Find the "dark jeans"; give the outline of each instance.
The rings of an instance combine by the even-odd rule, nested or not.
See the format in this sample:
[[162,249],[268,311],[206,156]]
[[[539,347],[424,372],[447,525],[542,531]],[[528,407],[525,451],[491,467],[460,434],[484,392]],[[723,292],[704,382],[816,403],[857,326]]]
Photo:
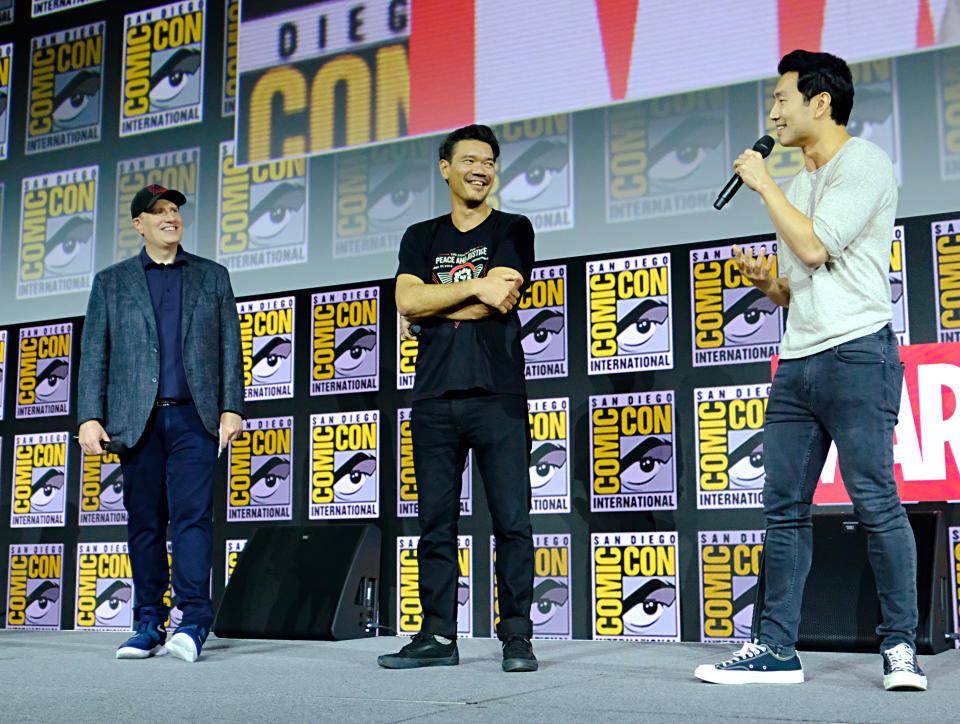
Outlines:
[[832,439],[837,445],[841,474],[856,515],[868,535],[868,556],[876,579],[883,620],[877,630],[885,649],[903,642],[913,646],[918,621],[915,538],[898,494],[893,472],[893,434],[898,415],[903,375],[896,339],[890,327],[804,358],[780,361],[766,409],[764,439],[766,536],[764,546],[766,595],[758,639],[780,653],[792,653],[798,635],[803,591],[812,556],[811,500]]
[[212,497],[217,455],[217,441],[208,435],[193,403],[180,406],[156,408],[139,443],[122,457],[124,505],[128,513],[128,539],[135,593],[134,619],[138,619],[141,606],[156,606],[165,620],[167,611],[163,598],[170,576],[166,548],[166,531],[169,520],[171,530],[172,552],[172,581],[178,604],[183,612],[181,625],[196,624],[209,628],[213,619],[210,589],[213,531]]
[[533,581],[533,543],[529,511],[531,500],[529,473],[530,440],[526,399],[520,395],[483,394],[416,400],[412,406],[411,430],[418,494],[421,535],[418,548],[420,599],[423,611],[422,631],[450,638],[457,637],[457,586],[458,582],[457,539],[461,477],[468,450],[473,448],[486,491],[496,544],[496,572],[500,617],[496,632],[502,640],[514,634],[532,637],[531,609]]

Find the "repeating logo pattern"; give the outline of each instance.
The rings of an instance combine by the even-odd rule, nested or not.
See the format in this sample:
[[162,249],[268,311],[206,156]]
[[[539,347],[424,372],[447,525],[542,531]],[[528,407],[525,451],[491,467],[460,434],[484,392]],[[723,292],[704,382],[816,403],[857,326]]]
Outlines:
[[[397,635],[414,635],[420,631],[423,617],[419,594],[418,536],[398,536],[397,541]],[[458,540],[457,562],[458,566],[457,619],[457,637],[473,637],[473,608],[474,592],[472,535],[459,535]]]
[[528,399],[528,418],[532,444],[529,471],[531,491],[531,513],[570,513],[570,465],[569,397],[544,399]]
[[[418,489],[413,457],[413,447],[411,417],[411,408],[399,408],[397,412],[398,427],[397,468],[397,517],[416,517],[418,513]],[[461,479],[459,504],[460,508],[460,516],[468,516],[472,514],[472,451],[468,451]]]
[[245,548],[248,541],[247,539],[227,539],[225,543],[225,575],[224,586],[228,585],[236,566],[242,552]]
[[126,542],[101,542],[97,543],[79,543],[77,547],[77,567],[74,626],[76,630],[95,631],[129,631],[133,625],[134,593],[131,565]]
[[251,521],[292,520],[293,475],[293,416],[264,418],[249,418],[244,420],[242,434],[229,445],[229,479],[227,495],[227,521]]
[[34,38],[31,43],[30,85],[29,89],[25,152],[29,154],[51,150],[61,150],[101,140],[103,57],[105,21],[94,24],[73,28]]
[[219,163],[218,238],[217,261],[234,271],[281,266],[306,262],[308,257],[308,242],[309,206],[307,202],[309,186],[307,164],[303,159],[241,167],[236,165],[234,141],[225,141],[220,144]]
[[295,297],[289,296],[241,302],[236,303],[240,320],[241,344],[243,359],[245,400],[293,398],[295,326]]
[[14,442],[13,481],[11,499],[10,527],[61,527],[65,526],[68,474],[68,445],[69,433],[64,432],[15,435]]
[[589,403],[591,511],[636,511],[677,509],[676,440],[674,433],[674,391],[653,392],[590,396]]
[[[740,274],[731,245],[690,250],[690,271],[693,351],[693,363],[694,367],[769,361],[771,356],[779,354],[783,325],[782,309]],[[777,241],[772,240],[753,245],[753,252],[776,255]],[[774,258],[770,274],[777,277],[777,263]]]
[[902,346],[910,344],[910,329],[906,265],[906,252],[904,228],[902,225],[895,225],[892,242],[889,277],[892,305],[892,326],[898,340],[898,344]]
[[566,264],[546,267],[535,267],[531,274],[530,284],[526,287],[517,305],[521,328],[521,343],[524,351],[525,365],[525,376],[527,380],[567,376],[568,367],[568,339],[566,277]]
[[72,342],[73,322],[20,328],[16,412],[16,417],[43,417],[70,414],[70,375],[72,367]]
[[375,391],[379,389],[379,375],[378,366],[380,330],[379,298],[380,290],[375,286],[312,294],[312,338],[311,342],[312,358],[310,387],[311,395],[325,395],[342,393]]
[[[565,534],[534,535],[534,566],[533,599],[530,611],[534,638],[547,639],[572,639],[572,616],[570,564],[570,534]],[[495,571],[496,553],[495,537],[490,535],[491,585],[491,632],[495,633],[500,617],[497,580]]]
[[93,4],[102,0],[32,0],[31,17],[40,17],[69,10],[78,7]]
[[203,0],[184,0],[128,14],[124,17],[124,32],[120,118],[120,137],[202,122],[203,118],[203,83],[205,52],[205,17]]
[[239,0],[223,0],[225,5],[223,47],[224,46],[221,109],[221,115],[226,116],[233,116],[235,111],[237,84],[237,59],[239,16]]
[[935,307],[937,318],[937,338],[939,342],[951,342],[960,341],[960,218],[931,223],[931,229],[933,252],[933,269],[935,284]]
[[[0,160],[7,159],[10,125],[9,120],[12,94],[11,89],[13,50],[13,43],[0,44]],[[4,24],[3,17],[5,12],[0,1],[0,27]],[[8,12],[12,12],[12,6]]]
[[380,509],[379,492],[380,469],[379,440],[379,410],[311,415],[311,469],[308,512],[310,519],[378,518]]
[[567,113],[504,124],[495,128],[501,151],[495,184],[486,202],[495,209],[527,216],[537,233],[560,229],[569,229],[574,227],[573,152],[572,117]]
[[677,570],[678,552],[676,532],[633,532],[629,533],[591,533],[591,559],[594,639],[646,641],[680,641],[680,594]]
[[20,229],[19,269],[17,280],[17,298],[21,299],[88,290],[91,285],[95,252],[99,168],[95,165],[24,178],[22,183]]
[[[4,397],[5,383],[8,375],[7,356],[6,358],[8,343],[8,330],[0,330],[0,421],[4,420],[5,408],[5,395]],[[2,195],[0,195],[0,203],[2,203]]]
[[13,544],[9,546],[6,629],[57,630],[61,629],[62,586],[63,582],[62,569],[64,545],[60,543],[47,544]]
[[139,190],[146,186],[155,184],[182,192],[188,202],[180,208],[183,236],[180,245],[185,251],[195,252],[198,248],[198,189],[201,149],[195,147],[187,149],[166,152],[120,161],[117,166],[114,260],[116,262],[138,254],[144,242],[142,236],[133,225],[129,212],[132,199]]
[[765,384],[697,388],[694,392],[694,406],[697,447],[697,509],[757,508],[762,506],[765,477],[763,450],[763,431],[766,405],[771,385]]
[[[952,615],[953,621],[953,630],[960,630],[960,527],[950,527],[948,531],[948,537],[950,552],[951,586],[952,595],[951,600]],[[955,641],[954,648],[960,648],[960,641]]]
[[126,525],[128,519],[123,500],[123,473],[119,457],[108,452],[101,455],[88,455],[81,450],[81,469],[82,473],[79,512],[79,522],[81,526],[92,525]]
[[728,125],[727,94],[725,89],[716,88],[608,108],[606,112],[605,142],[606,178],[606,215],[608,223],[692,213],[710,209],[715,199],[717,180],[728,174],[730,155]]
[[396,334],[397,344],[397,390],[412,389],[415,381],[415,373],[419,344],[418,340],[404,340],[401,335],[401,318],[398,313]]
[[700,611],[700,640],[704,642],[737,642],[750,640],[752,622],[763,542],[763,530],[739,530],[735,531],[701,531],[698,536],[699,549]]
[[588,374],[648,371],[673,368],[672,300],[669,253],[586,262],[588,335],[587,342]]

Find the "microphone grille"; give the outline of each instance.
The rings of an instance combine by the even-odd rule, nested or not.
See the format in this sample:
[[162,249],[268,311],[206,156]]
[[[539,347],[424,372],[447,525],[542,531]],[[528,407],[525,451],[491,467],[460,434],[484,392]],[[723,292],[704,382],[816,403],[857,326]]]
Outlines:
[[764,135],[753,145],[753,150],[759,152],[764,159],[770,154],[775,144],[774,139],[769,135]]

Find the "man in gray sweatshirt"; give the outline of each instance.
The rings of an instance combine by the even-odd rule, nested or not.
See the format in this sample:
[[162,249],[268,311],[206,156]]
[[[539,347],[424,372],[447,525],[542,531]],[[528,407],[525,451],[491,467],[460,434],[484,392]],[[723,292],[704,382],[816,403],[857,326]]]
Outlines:
[[876,578],[883,619],[877,633],[882,639],[884,688],[926,690],[926,678],[917,663],[914,638],[918,621],[915,540],[897,491],[893,470],[893,434],[899,408],[903,375],[896,338],[890,325],[892,310],[888,271],[898,192],[894,170],[886,153],[869,141],[849,136],[846,126],[855,96],[850,70],[842,59],[829,54],[795,50],[782,58],[771,113],[781,145],[803,149],[805,165],[784,193],[772,179],[760,154],[748,149],[734,162],[734,169],[746,185],[761,195],[778,235],[778,278],[771,275],[773,258],[733,246],[741,274],[776,303],[789,308],[781,355],[766,409],[764,440],[766,534],[764,548],[766,597],[757,641],[745,644],[729,661],[696,667],[695,676],[714,683],[801,683],[804,671],[796,651],[802,596],[812,557],[811,502],[831,441],[837,444],[841,474],[859,520],[868,534],[868,555]]

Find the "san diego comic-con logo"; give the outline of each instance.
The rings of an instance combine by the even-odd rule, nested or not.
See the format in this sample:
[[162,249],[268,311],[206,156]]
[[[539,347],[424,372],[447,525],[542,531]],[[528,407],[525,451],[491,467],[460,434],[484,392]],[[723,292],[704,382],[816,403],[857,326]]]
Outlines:
[[184,250],[194,252],[198,249],[197,236],[198,184],[201,148],[195,147],[187,149],[170,151],[119,161],[117,165],[114,260],[116,262],[138,254],[143,245],[143,238],[131,222],[129,211],[132,198],[143,187],[154,184],[181,191],[188,201],[180,208],[183,235],[181,246]]
[[294,378],[295,298],[290,296],[238,302],[237,307],[240,323],[245,393],[245,400],[256,400],[290,398],[294,397],[293,384]]
[[233,140],[220,143],[219,161],[218,234],[217,261],[233,271],[305,263],[308,257],[308,167],[304,159],[266,163],[249,166],[236,166]]
[[205,20],[203,0],[182,0],[125,15],[122,72],[122,93],[120,107],[120,137],[202,122],[203,117],[203,82],[205,50],[204,34]]
[[293,466],[293,416],[265,418],[249,418],[244,420],[242,434],[229,445],[229,478],[227,494],[227,521],[259,520],[292,520]]
[[567,283],[567,269],[565,265],[535,267],[531,273],[530,282],[522,294],[517,306],[521,327],[521,340],[525,361],[525,376],[527,380],[567,376],[568,367]]
[[91,285],[95,252],[99,168],[95,165],[24,178],[22,184],[17,291],[17,298],[21,299],[88,290]]
[[401,318],[398,312],[396,333],[397,345],[397,390],[413,389],[415,378],[415,374],[419,345],[418,340],[406,340],[401,337]]
[[[411,417],[411,408],[399,408],[397,412],[398,431],[397,462],[397,517],[416,517],[418,513],[418,490],[416,474],[413,459],[413,447]],[[459,503],[461,517],[472,515],[472,451],[468,450],[465,460],[461,480]]]
[[9,546],[6,629],[57,630],[61,628],[63,543],[47,544],[13,544]]
[[698,535],[700,595],[700,641],[705,642],[737,642],[750,640],[757,582],[759,578],[764,532],[760,530],[735,530],[731,531],[701,531]]
[[[418,536],[398,536],[397,541],[397,635],[414,635],[420,631],[423,617],[419,593]],[[459,535],[457,555],[458,573],[457,602],[457,636],[462,637],[472,637],[474,633],[473,611],[474,587],[472,546],[473,540],[471,535]]]
[[247,539],[227,539],[225,542],[225,575],[224,586],[228,585],[242,552],[245,548],[247,543]]
[[379,440],[379,410],[318,414],[311,415],[311,438],[310,475],[308,514],[310,520],[325,519],[374,518],[379,516],[379,487],[380,471]]
[[[5,410],[5,399],[4,395],[5,381],[7,378],[8,370],[6,358],[8,342],[8,334],[7,330],[0,330],[0,420],[4,420]],[[2,194],[0,194],[0,203],[2,203]]]
[[532,444],[529,469],[532,513],[570,513],[570,466],[569,398],[528,399],[528,419]]
[[72,342],[73,322],[20,328],[16,401],[16,418],[64,415],[70,413],[70,375],[72,367]]
[[716,196],[716,180],[729,173],[730,156],[727,97],[726,89],[716,88],[611,107],[605,112],[606,216],[608,223],[678,215],[710,209]]
[[589,403],[591,511],[636,511],[677,509],[676,441],[674,430],[674,391],[653,392],[590,396]]
[[[572,618],[570,562],[570,534],[534,534],[534,567],[533,598],[530,610],[530,616],[533,627],[533,637],[543,639],[572,639]],[[500,616],[497,579],[495,571],[496,553],[495,537],[490,535],[490,547],[491,632],[495,633]]]
[[891,290],[892,312],[892,327],[900,346],[910,345],[910,330],[906,262],[905,234],[903,225],[895,225],[891,249],[889,276]]
[[560,114],[504,124],[494,129],[500,142],[497,179],[486,201],[489,205],[504,212],[522,214],[528,217],[537,233],[559,229],[568,229],[574,227],[573,153],[572,118],[571,114]]
[[25,149],[26,154],[52,150],[60,150],[101,140],[102,104],[103,53],[106,22],[101,22],[59,31],[32,39]]
[[224,0],[225,12],[224,16],[223,55],[223,66],[221,112],[222,116],[232,116],[235,112],[237,84],[237,60],[239,17],[239,0]]
[[272,159],[319,154],[346,147],[388,141],[409,135],[411,112],[411,75],[408,57],[413,4],[407,0],[369,0],[361,4],[347,0],[317,3],[287,11],[280,5],[276,13],[252,19],[241,13],[238,60],[239,77],[236,134],[239,164],[257,163]]
[[79,516],[80,526],[92,525],[126,525],[128,520],[123,499],[123,473],[119,457],[111,452],[100,455],[88,455],[81,451],[81,482]]
[[763,450],[763,432],[766,406],[771,384],[763,384],[698,388],[694,391],[697,461],[697,509],[757,508],[762,506],[765,477]]
[[61,527],[65,526],[68,473],[68,446],[69,432],[52,432],[16,435],[14,441],[13,482],[12,486],[10,527]]
[[[948,537],[950,552],[951,588],[952,593],[953,625],[956,631],[960,626],[960,527],[950,527],[948,531]],[[960,648],[960,641],[954,643],[955,648]]]
[[[898,181],[902,180],[901,132],[900,127],[898,92],[894,59],[881,59],[867,62],[849,64],[856,92],[856,96],[847,128],[850,135],[869,140],[882,148],[892,160]],[[788,181],[805,167],[802,147],[784,147],[777,143],[767,159],[768,171],[779,184]],[[761,134],[771,134],[776,140],[775,123],[768,118],[773,102],[773,93],[779,78],[769,78],[758,83],[758,126]]]
[[593,638],[603,640],[680,641],[680,602],[679,577],[677,573],[678,551],[676,532],[627,532],[623,533],[591,533],[591,559],[593,614],[592,618]]
[[379,338],[380,324],[379,305],[380,287],[364,287],[317,293],[311,296],[311,316],[312,322],[310,395],[325,395],[342,393],[375,391],[379,389]]
[[32,0],[31,17],[35,18],[66,11],[75,8],[96,3],[103,0]]
[[[6,159],[8,154],[9,134],[10,127],[9,120],[12,101],[11,86],[13,51],[13,43],[0,44],[0,160]],[[0,7],[0,25],[4,24],[2,19],[4,10]]]
[[133,625],[134,592],[131,565],[126,542],[101,542],[97,543],[79,543],[77,547],[77,571],[75,599],[75,630],[100,631],[129,631]]
[[[693,363],[694,367],[769,361],[771,356],[779,354],[783,323],[782,309],[740,274],[731,245],[690,250],[690,270],[693,350]],[[754,253],[776,254],[777,241],[771,240],[749,245]],[[777,263],[774,258],[770,274],[777,277]]]
[[588,336],[587,341],[588,374],[648,371],[673,368],[672,295],[670,276],[670,255],[666,253],[586,262]]
[[931,223],[931,229],[935,286],[935,308],[937,316],[938,342],[951,342],[960,341],[960,218]]
[[379,253],[395,253],[407,227],[418,220],[431,217],[433,206],[433,184],[436,171],[433,146],[425,140],[413,140],[348,151],[334,156],[334,175],[333,258],[342,258]]
[[941,179],[945,181],[960,178],[960,48],[954,47],[940,49],[936,56],[936,90],[938,113],[939,144],[941,171]]

